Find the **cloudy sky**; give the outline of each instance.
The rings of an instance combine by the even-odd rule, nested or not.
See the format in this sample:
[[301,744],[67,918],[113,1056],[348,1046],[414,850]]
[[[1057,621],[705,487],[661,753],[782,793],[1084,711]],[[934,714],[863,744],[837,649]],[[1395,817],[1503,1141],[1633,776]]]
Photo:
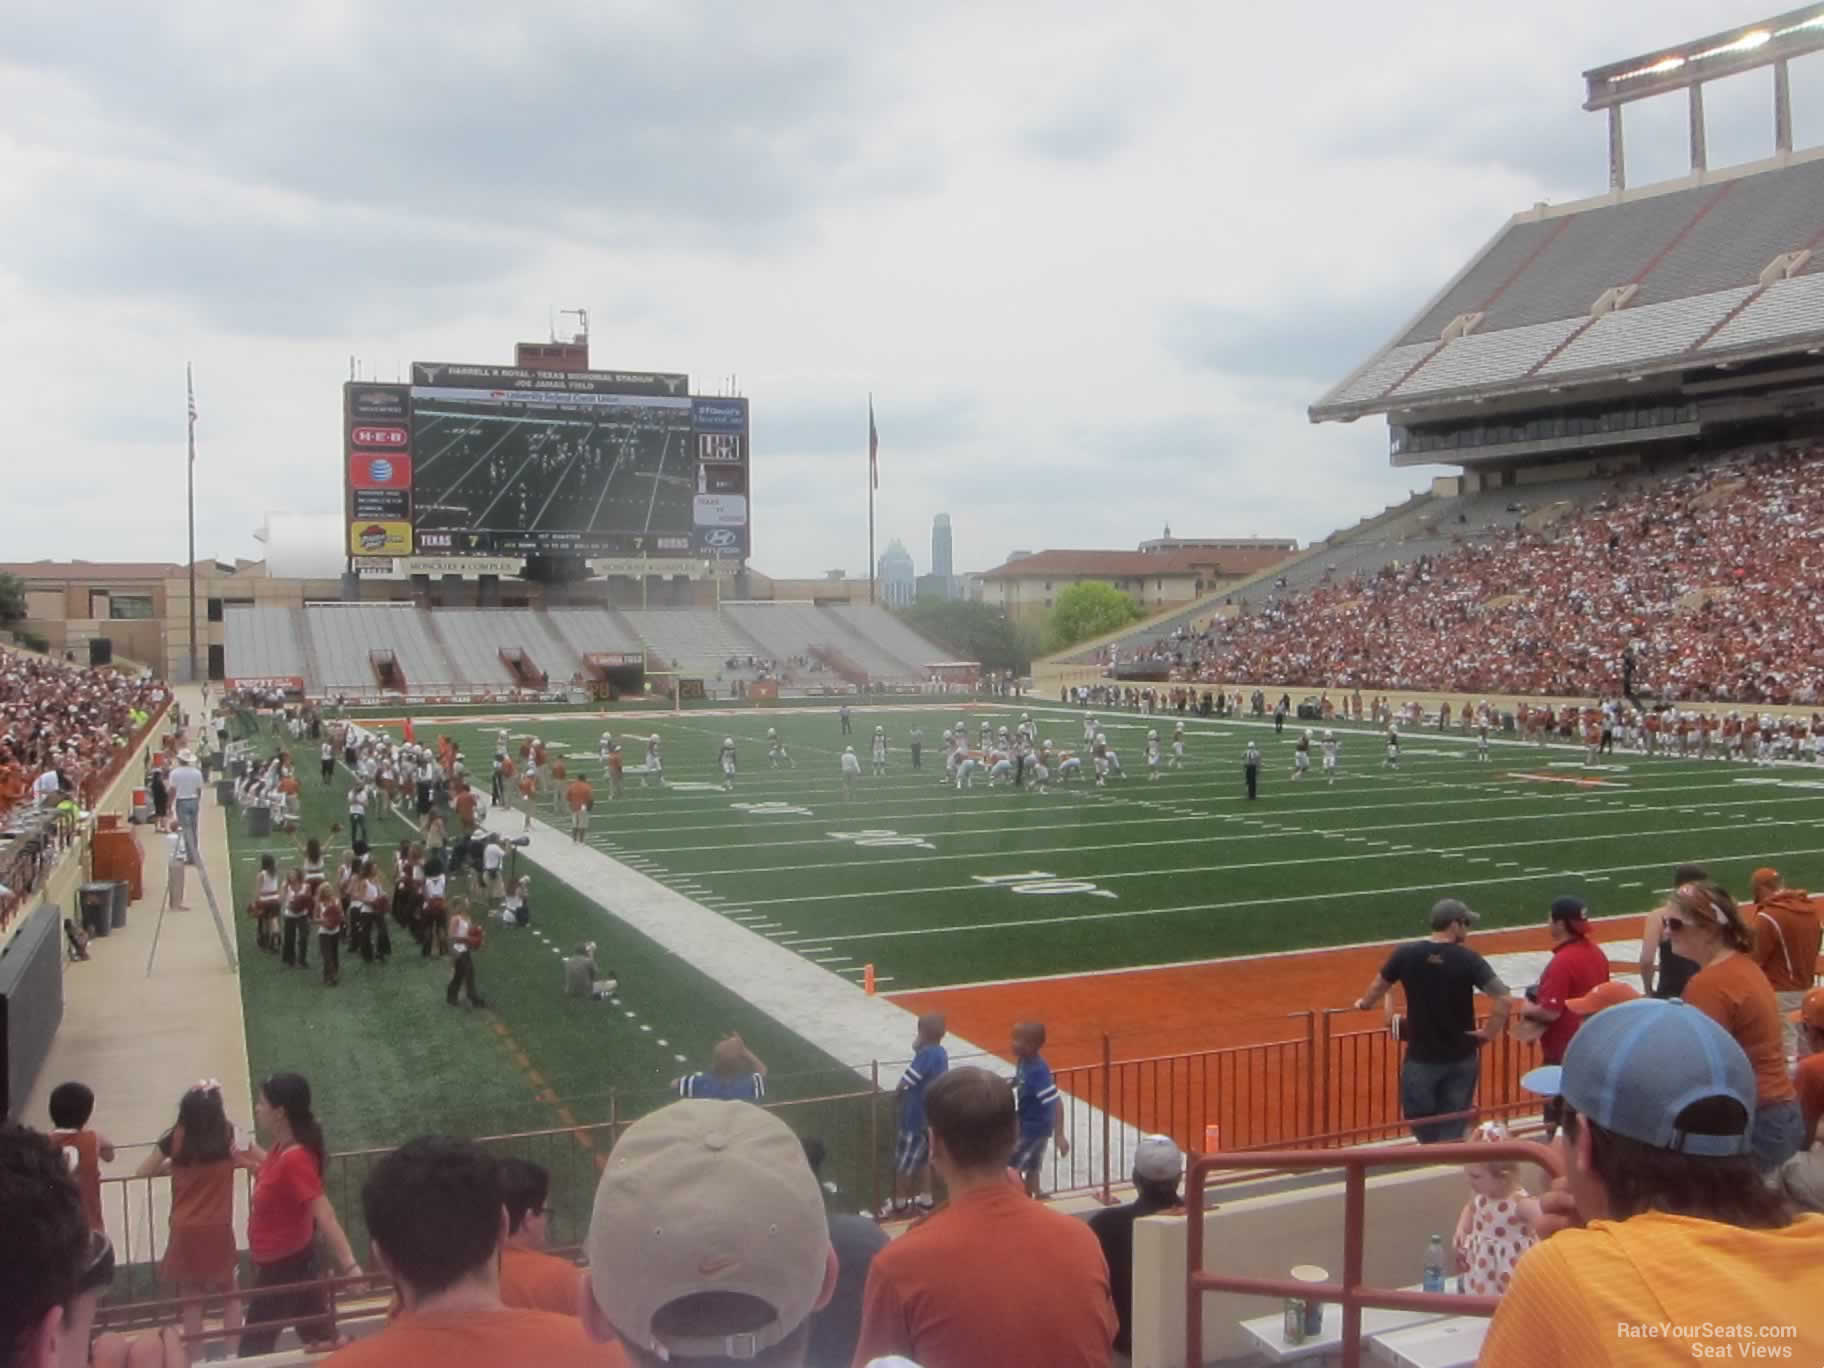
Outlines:
[[[340,387],[352,359],[385,379],[414,359],[509,363],[514,340],[544,338],[554,308],[588,307],[597,365],[689,371],[700,393],[734,382],[754,405],[754,566],[776,576],[865,571],[865,406],[873,392],[882,442],[878,543],[902,537],[926,571],[932,513],[952,513],[959,569],[988,569],[1014,547],[1131,546],[1169,521],[1178,534],[1319,537],[1420,487],[1431,473],[1389,468],[1384,422],[1311,427],[1305,406],[1402,324],[1518,208],[1600,192],[1607,180],[1603,119],[1580,111],[1582,69],[1763,15],[1714,0],[1270,6],[938,3],[913,6],[542,3],[83,3],[11,0],[0,68],[0,360],[12,378],[7,493],[0,507],[3,558],[183,558],[184,362],[195,362],[199,405],[199,553],[255,556],[265,514],[340,508]],[[1708,90],[1713,166],[1771,151],[1768,71]],[[1643,184],[1684,170],[1684,102],[1674,97],[1630,110],[1630,179]],[[1824,142],[1824,68],[1815,56],[1794,67],[1796,140]]]

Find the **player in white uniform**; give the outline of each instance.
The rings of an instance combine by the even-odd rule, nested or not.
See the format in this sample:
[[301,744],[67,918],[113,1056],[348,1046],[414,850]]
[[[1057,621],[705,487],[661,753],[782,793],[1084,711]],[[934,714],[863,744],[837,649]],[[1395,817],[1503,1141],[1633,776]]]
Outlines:
[[723,788],[732,791],[736,767],[736,748],[732,737],[725,737],[719,752],[719,764],[723,778]]
[[1185,752],[1185,723],[1180,719],[1175,725],[1172,743],[1172,756],[1169,764],[1169,768],[1178,769],[1183,767]]
[[1487,762],[1489,758],[1489,723],[1487,712],[1478,715],[1476,726],[1477,745],[1476,758],[1478,762]]
[[651,734],[647,741],[645,759],[645,773],[641,776],[642,788],[650,780],[663,788],[664,784],[660,751],[660,738],[658,734]]
[[1333,731],[1326,728],[1322,738],[1322,767],[1327,783],[1334,783],[1338,769],[1338,743]]
[[769,750],[768,749],[769,767],[778,768],[781,764],[789,768],[795,768],[795,764],[790,757],[784,744],[774,728],[769,728],[767,733]]
[[1386,755],[1384,761],[1384,768],[1399,769],[1399,736],[1397,728],[1397,722],[1389,722],[1386,733]]
[[1148,730],[1145,751],[1145,758],[1149,773],[1149,782],[1156,781],[1161,778],[1162,749],[1159,740],[1157,730]]
[[1058,782],[1063,783],[1072,778],[1081,776],[1082,768],[1082,761],[1080,756],[1065,752],[1060,752],[1057,764],[1057,776]]
[[988,781],[991,788],[1003,782],[1012,783],[1013,767],[1012,758],[1006,750],[996,749],[988,755]]
[[855,784],[861,775],[861,765],[851,746],[846,746],[840,758],[840,770],[845,801],[854,798]]
[[613,748],[614,743],[612,731],[604,731],[600,736],[598,742],[598,759],[605,764]]
[[980,722],[978,727],[977,744],[976,750],[986,754],[990,747],[993,735],[992,727],[989,721],[985,719]]
[[1092,746],[1098,733],[1096,721],[1092,714],[1085,712],[1083,720],[1083,743],[1086,748]]
[[1115,748],[1106,744],[1106,736],[1098,731],[1097,738],[1098,744],[1103,748],[1105,763],[1105,773],[1113,777],[1122,778],[1126,777]]
[[1295,745],[1293,771],[1292,779],[1299,780],[1308,772],[1310,756],[1311,734],[1309,729],[1304,729]]
[[955,769],[955,781],[958,791],[973,787],[974,772],[980,767],[974,755],[959,747]]
[[1051,771],[1052,757],[1048,743],[1039,740],[1036,753],[1031,757],[1029,770],[1033,785],[1040,794],[1046,793]]
[[872,740],[872,750],[871,754],[872,772],[875,776],[884,776],[887,768],[887,739],[883,726],[876,726]]
[[1034,739],[1036,730],[1029,713],[1023,713],[1017,731],[1029,742]]

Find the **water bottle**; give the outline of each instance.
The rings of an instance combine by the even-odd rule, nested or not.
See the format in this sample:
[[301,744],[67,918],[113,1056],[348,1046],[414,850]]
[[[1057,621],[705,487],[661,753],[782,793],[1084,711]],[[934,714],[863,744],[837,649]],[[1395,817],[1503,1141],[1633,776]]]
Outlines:
[[1435,1234],[1430,1237],[1425,1256],[1422,1286],[1422,1290],[1427,1293],[1443,1293],[1445,1289],[1445,1266],[1443,1246],[1441,1236]]

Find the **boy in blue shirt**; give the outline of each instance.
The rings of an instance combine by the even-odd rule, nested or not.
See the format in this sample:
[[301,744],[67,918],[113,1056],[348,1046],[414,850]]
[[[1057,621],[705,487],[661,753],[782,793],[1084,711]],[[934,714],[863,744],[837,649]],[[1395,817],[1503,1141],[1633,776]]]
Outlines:
[[1018,1137],[1011,1166],[1022,1176],[1029,1196],[1037,1197],[1047,1140],[1055,1138],[1059,1156],[1068,1156],[1071,1147],[1064,1131],[1062,1102],[1048,1064],[1039,1056],[1047,1035],[1043,1023],[1023,1022],[1014,1027],[1011,1046],[1016,1059],[1014,1086],[1018,1119]]
[[890,1203],[878,1214],[882,1220],[905,1217],[914,1205],[927,1210],[933,1206],[930,1183],[929,1139],[924,1102],[925,1093],[931,1081],[948,1070],[948,1058],[942,1042],[948,1032],[945,1015],[933,1012],[918,1017],[914,1056],[895,1088],[899,1111],[893,1191]]

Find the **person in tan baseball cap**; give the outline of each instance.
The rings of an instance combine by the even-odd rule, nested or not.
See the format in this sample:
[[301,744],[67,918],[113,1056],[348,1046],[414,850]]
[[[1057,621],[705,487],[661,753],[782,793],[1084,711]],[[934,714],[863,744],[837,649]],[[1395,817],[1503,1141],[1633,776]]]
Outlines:
[[583,1323],[594,1339],[620,1342],[634,1363],[655,1365],[677,1360],[788,1368],[804,1363],[812,1317],[834,1294],[838,1271],[820,1187],[793,1132],[778,1118],[748,1103],[693,1098],[676,1102],[634,1123],[614,1148],[598,1185],[586,1245],[590,1268],[583,1300]]

